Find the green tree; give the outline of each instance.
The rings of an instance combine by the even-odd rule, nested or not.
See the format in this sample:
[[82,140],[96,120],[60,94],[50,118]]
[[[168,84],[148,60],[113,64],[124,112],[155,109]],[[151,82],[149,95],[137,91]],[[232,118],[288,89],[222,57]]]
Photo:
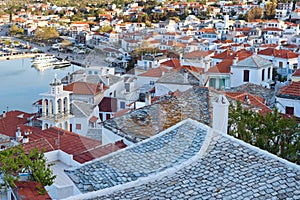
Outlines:
[[37,32],[36,30],[35,37],[37,38],[44,41],[51,39],[58,38],[59,36],[59,34],[55,27],[44,27],[40,28]]
[[241,104],[242,103],[238,102],[236,107],[230,105],[229,120],[229,134],[242,140],[246,142],[259,147],[285,159],[289,160],[298,164],[300,163],[300,128],[298,125],[298,123],[294,117],[285,117],[280,114],[277,109],[274,109],[273,112],[267,113],[264,115],[259,112],[255,112],[249,109],[243,109]]
[[9,32],[9,34],[13,36],[17,35],[18,34],[24,34],[24,29],[20,28],[14,24],[10,27]]
[[247,11],[246,18],[248,22],[255,19],[261,19],[263,15],[263,9],[257,6],[254,6],[256,7],[252,7],[248,12]]
[[275,17],[276,13],[276,5],[277,7],[276,1],[272,1],[274,2],[270,2],[266,4],[265,10],[265,14],[267,19],[273,19]]
[[99,32],[102,32],[107,33],[113,30],[113,28],[109,25],[108,25],[101,27],[99,30]]
[[[0,152],[0,170],[4,175],[4,179],[11,187],[15,187],[14,182],[18,180],[19,173],[26,172],[30,174],[30,178],[35,181],[42,184],[42,186],[47,186],[52,185],[56,176],[52,172],[50,168],[53,164],[47,164],[46,159],[43,152],[39,152],[37,148],[32,150],[26,155],[23,148],[21,145],[16,146]],[[41,190],[44,188],[40,188]]]

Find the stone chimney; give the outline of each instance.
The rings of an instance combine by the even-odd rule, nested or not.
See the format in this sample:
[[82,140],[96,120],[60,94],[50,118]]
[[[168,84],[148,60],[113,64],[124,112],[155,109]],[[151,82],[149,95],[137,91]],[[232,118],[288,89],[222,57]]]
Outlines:
[[213,123],[212,128],[221,132],[227,134],[228,121],[229,103],[227,99],[224,95],[219,95],[217,101],[212,103],[213,105]]
[[150,92],[146,92],[145,99],[145,106],[147,106],[151,105],[151,93]]

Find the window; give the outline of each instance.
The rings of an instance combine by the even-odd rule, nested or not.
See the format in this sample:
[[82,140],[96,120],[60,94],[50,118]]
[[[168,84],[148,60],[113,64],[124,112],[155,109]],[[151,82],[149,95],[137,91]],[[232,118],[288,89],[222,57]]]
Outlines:
[[268,71],[268,79],[270,79],[271,73],[271,68],[269,66]]
[[250,71],[248,70],[244,70],[244,74],[243,81],[245,82],[249,82],[249,75]]
[[286,106],[286,114],[293,115],[294,115],[294,107],[292,107]]
[[77,130],[81,130],[81,124],[76,124],[76,128]]
[[150,81],[150,85],[154,85],[154,81]]
[[120,102],[120,107],[121,109],[125,109],[125,102]]
[[101,112],[99,115],[100,120],[103,121],[103,114]]
[[111,116],[110,114],[106,114],[106,120],[108,120],[112,117]]
[[211,78],[209,81],[209,86],[215,88],[216,86],[216,79],[215,78]]
[[262,81],[264,81],[265,77],[265,69],[263,69],[262,72]]
[[283,66],[283,62],[280,61],[279,64],[279,68],[282,68]]
[[125,88],[126,92],[130,92],[130,84],[129,83],[125,83]]

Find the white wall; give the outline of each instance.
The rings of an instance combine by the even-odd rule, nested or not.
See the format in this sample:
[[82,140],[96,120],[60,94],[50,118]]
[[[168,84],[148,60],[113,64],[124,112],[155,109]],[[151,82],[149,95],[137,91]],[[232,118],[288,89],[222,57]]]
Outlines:
[[[237,67],[232,66],[231,69],[232,76],[231,77],[231,87],[236,87],[249,82],[252,83],[259,85],[263,84],[266,82],[270,81],[272,78],[272,67],[271,70],[270,75],[270,79],[267,79],[268,72],[268,68],[265,68],[265,79],[266,80],[262,81],[262,70],[263,68],[259,68],[260,69],[255,68]],[[244,70],[249,70],[249,80],[248,82],[244,82]]]
[[[88,125],[89,121],[88,117],[86,118],[84,118],[74,117],[70,119],[70,124],[72,124],[72,132],[82,135],[86,135],[88,130]],[[76,124],[81,124],[81,130],[77,130],[76,128]]]
[[300,100],[290,99],[276,97],[276,106],[280,112],[286,114],[285,112],[285,108],[286,106],[290,107],[294,107],[294,116],[299,117],[300,117]]

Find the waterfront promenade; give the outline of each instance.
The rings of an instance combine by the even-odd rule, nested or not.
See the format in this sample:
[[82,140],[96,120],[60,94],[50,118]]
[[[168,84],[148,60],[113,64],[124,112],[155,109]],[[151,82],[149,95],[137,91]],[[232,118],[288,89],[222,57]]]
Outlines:
[[8,54],[4,54],[0,55],[0,60],[10,60],[15,59],[28,58],[32,58],[38,53],[28,53],[22,52],[24,53],[18,53]]

